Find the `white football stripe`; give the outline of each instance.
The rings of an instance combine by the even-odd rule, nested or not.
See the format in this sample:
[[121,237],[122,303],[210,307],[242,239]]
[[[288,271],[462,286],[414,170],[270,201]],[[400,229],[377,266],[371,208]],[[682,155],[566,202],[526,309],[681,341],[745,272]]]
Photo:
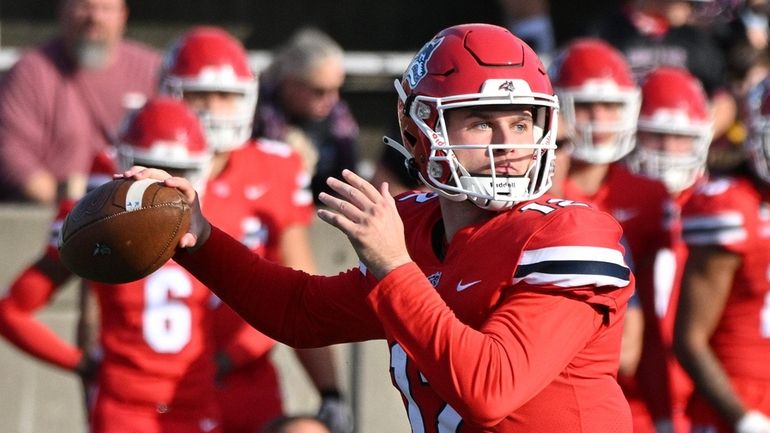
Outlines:
[[683,237],[686,243],[690,245],[728,245],[745,241],[748,236],[746,230],[739,228],[729,230],[721,230],[713,232],[686,234]]
[[565,274],[557,274],[535,273],[537,272],[528,274],[522,278],[513,278],[513,284],[524,282],[531,285],[552,285],[560,287],[571,287],[594,286],[600,287],[604,286],[623,287],[629,284],[629,280],[603,275]]
[[582,261],[586,260],[612,263],[626,267],[623,255],[619,250],[610,248],[579,246],[560,246],[558,247],[549,247],[540,249],[524,251],[520,260],[519,265],[527,265],[535,263],[550,261]]
[[160,181],[153,179],[142,179],[144,180],[135,181],[129,188],[126,194],[125,206],[127,211],[133,211],[141,208],[142,204],[142,200],[144,193],[149,186],[150,185]]
[[743,226],[743,215],[738,212],[724,212],[716,215],[700,216],[693,216],[682,218],[683,230],[712,229],[723,227],[732,228],[738,226]]

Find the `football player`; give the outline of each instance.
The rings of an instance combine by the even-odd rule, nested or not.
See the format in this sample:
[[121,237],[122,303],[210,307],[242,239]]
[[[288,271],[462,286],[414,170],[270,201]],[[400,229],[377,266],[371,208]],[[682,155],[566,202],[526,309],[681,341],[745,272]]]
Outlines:
[[630,351],[632,355],[623,358],[621,382],[632,409],[635,432],[654,432],[654,426],[644,402],[639,394],[633,379],[643,344],[644,323],[642,309],[651,302],[654,259],[659,249],[669,244],[664,222],[668,194],[661,182],[631,172],[621,161],[635,147],[635,137],[640,105],[640,91],[622,54],[603,40],[587,38],[575,40],[567,46],[552,67],[551,76],[562,107],[566,140],[572,148],[569,168],[560,193],[566,198],[590,203],[612,215],[622,226],[634,266],[637,299],[626,318],[626,335],[624,339],[624,354]]
[[302,347],[375,339],[387,340],[393,384],[401,391],[413,432],[631,432],[629,408],[616,381],[623,316],[635,283],[624,261],[620,226],[607,214],[588,205],[544,195],[551,183],[558,104],[542,63],[530,47],[503,28],[483,23],[448,27],[422,47],[397,85],[402,149],[434,192],[391,196],[385,183],[379,190],[350,171],[327,182],[340,196],[319,195],[328,208],[317,211],[320,217],[346,234],[359,255],[362,265],[335,276],[312,276],[262,259],[203,218],[190,183],[157,170],[134,167],[123,176],[164,179],[167,185],[181,188],[195,208],[191,231],[180,240],[179,260],[249,322],[279,340]]
[[[90,417],[90,431],[94,433],[123,433],[131,431],[152,433],[221,432],[219,409],[214,396],[214,372],[210,325],[210,292],[187,273],[182,267],[171,261],[146,278],[129,283],[115,285],[87,282],[99,301],[99,346],[88,353],[61,338],[35,317],[35,312],[47,304],[72,275],[59,260],[57,245],[58,232],[65,216],[74,205],[74,201],[64,201],[51,231],[51,240],[43,256],[18,276],[0,303],[0,333],[19,348],[44,361],[77,373],[93,383]],[[126,121],[117,145],[120,160],[160,167],[190,178],[201,177],[212,160],[198,120],[192,111],[179,101],[161,98],[150,101]],[[96,182],[110,179],[102,174],[116,170],[105,158],[98,158],[99,165],[105,170],[95,171],[92,177]]]
[[654,421],[657,433],[690,433],[690,423],[685,410],[692,388],[691,382],[675,358],[672,349],[674,319],[684,265],[687,257],[687,248],[681,237],[680,210],[692,195],[697,186],[705,181],[706,161],[713,128],[707,97],[699,81],[684,68],[660,67],[650,72],[642,84],[642,104],[638,122],[637,145],[627,161],[633,171],[662,181],[672,198],[672,207],[669,212],[670,219],[667,225],[672,234],[672,246],[658,252],[655,262],[655,277],[651,303],[644,304],[645,324],[644,345],[636,376],[636,383]]
[[[214,152],[213,162],[205,183],[201,187],[203,205],[211,219],[226,232],[263,257],[297,269],[313,272],[315,267],[310,248],[308,230],[313,214],[312,196],[309,190],[310,177],[303,167],[301,157],[286,144],[264,139],[250,140],[257,95],[257,80],[250,69],[245,51],[240,43],[224,30],[212,27],[197,27],[186,32],[166,52],[160,85],[161,92],[181,99],[197,113],[204,126],[206,137]],[[263,424],[283,413],[278,377],[269,355],[276,342],[255,330],[224,304],[216,307],[215,340],[218,344],[216,355],[219,367],[217,394],[223,412],[225,433],[249,433],[261,430]],[[340,395],[332,348],[320,348],[311,350],[296,350],[298,357],[322,396],[320,415],[331,425],[334,433],[350,433],[352,422],[349,409]],[[233,340],[223,338],[237,328],[240,338]]]
[[746,171],[729,177],[716,177],[698,187],[682,211],[683,235],[689,249],[674,329],[674,347],[679,360],[692,379],[696,390],[688,406],[695,432],[770,433],[770,368],[765,360],[770,356],[770,287],[768,283],[770,264],[770,250],[767,246],[770,235],[770,115],[770,83],[766,80],[759,84],[758,93],[760,103],[750,111],[750,133],[744,147],[750,160]]

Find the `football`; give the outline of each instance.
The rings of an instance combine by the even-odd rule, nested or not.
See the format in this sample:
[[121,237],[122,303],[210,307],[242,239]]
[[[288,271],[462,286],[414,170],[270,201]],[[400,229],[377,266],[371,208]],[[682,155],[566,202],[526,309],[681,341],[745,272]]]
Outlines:
[[84,196],[67,216],[60,231],[59,249],[62,262],[71,272],[85,279],[112,284],[130,282],[144,277],[155,271],[171,258],[181,237],[189,228],[191,213],[190,208],[180,191],[153,180],[115,179],[100,186]]

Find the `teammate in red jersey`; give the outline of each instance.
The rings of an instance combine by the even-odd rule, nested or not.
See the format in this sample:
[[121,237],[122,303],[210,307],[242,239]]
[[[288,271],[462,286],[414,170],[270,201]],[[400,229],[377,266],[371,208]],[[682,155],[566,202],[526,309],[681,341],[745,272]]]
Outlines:
[[[94,433],[124,433],[128,432],[159,433],[220,432],[219,409],[214,398],[214,366],[211,339],[209,306],[211,293],[176,263],[170,262],[146,278],[126,284],[112,285],[90,282],[89,286],[97,295],[100,313],[99,352],[86,353],[59,337],[35,318],[34,313],[48,302],[59,288],[70,279],[71,274],[59,261],[56,239],[62,220],[74,203],[70,201],[64,203],[53,226],[51,242],[43,256],[21,273],[0,303],[0,332],[14,344],[37,358],[85,376],[96,373],[89,429]],[[163,161],[160,165],[192,178],[202,175],[211,160],[197,116],[183,104],[172,99],[157,99],[149,102],[128,121],[117,146],[121,158],[150,165],[154,161]],[[94,178],[104,180],[104,176],[94,173]]]
[[692,379],[696,389],[688,408],[696,432],[735,433],[770,433],[770,366],[766,360],[770,358],[770,285],[769,281],[770,251],[767,247],[770,233],[770,82],[764,80],[758,89],[759,105],[750,117],[751,132],[744,145],[750,157],[750,169],[740,176],[715,178],[698,188],[683,209],[683,234],[689,250],[675,324],[674,345],[679,360]]
[[669,243],[664,225],[666,204],[669,200],[667,191],[659,181],[630,172],[621,161],[635,147],[635,136],[640,104],[640,90],[634,81],[626,60],[621,53],[604,41],[588,38],[576,40],[569,45],[555,62],[551,75],[561,103],[567,139],[572,148],[569,169],[560,193],[566,198],[590,203],[614,216],[621,226],[633,260],[638,301],[626,316],[626,335],[624,339],[624,350],[636,354],[623,367],[621,383],[632,410],[635,433],[654,432],[654,425],[633,378],[642,348],[644,321],[641,306],[652,303],[653,267],[657,251]]
[[643,304],[645,319],[644,345],[636,376],[636,383],[654,421],[657,433],[690,433],[690,422],[685,412],[692,389],[692,383],[676,360],[672,350],[674,320],[683,270],[687,255],[687,248],[681,237],[681,209],[689,199],[698,184],[705,182],[705,166],[713,129],[706,95],[698,79],[683,68],[659,67],[649,73],[642,84],[642,104],[639,117],[636,149],[629,155],[628,163],[633,171],[663,181],[672,198],[669,227],[673,242],[670,248],[663,249],[656,255],[654,289],[650,302]]
[[[286,144],[264,139],[250,140],[257,93],[257,81],[249,68],[245,51],[238,41],[222,29],[211,27],[196,27],[183,34],[166,53],[161,80],[161,92],[179,97],[199,114],[208,141],[215,153],[211,169],[207,177],[202,201],[208,215],[220,228],[263,257],[297,269],[313,272],[315,267],[310,248],[308,231],[314,208],[309,188],[310,176],[303,168],[300,156]],[[216,356],[219,365],[217,394],[223,415],[225,433],[251,433],[260,430],[265,422],[284,413],[277,374],[269,355],[276,342],[251,328],[226,305],[218,305],[215,312],[215,340],[218,344]],[[352,428],[350,410],[340,397],[332,348],[319,348],[310,350],[296,350],[298,357],[321,394],[321,415],[335,433],[349,433]],[[239,338],[228,338],[234,331]]]
[[165,184],[181,188],[195,207],[192,230],[181,239],[178,260],[254,326],[286,344],[303,347],[385,338],[390,346],[392,382],[401,391],[413,432],[631,432],[629,408],[616,381],[623,317],[634,280],[624,261],[620,227],[610,216],[587,205],[543,195],[551,184],[558,105],[543,65],[531,49],[505,29],[485,23],[452,26],[440,32],[420,50],[397,85],[399,117],[405,153],[435,193],[408,193],[392,198],[386,184],[378,190],[348,170],[341,180],[330,178],[327,183],[343,198],[319,195],[328,208],[317,211],[320,217],[348,235],[363,264],[336,276],[313,276],[264,260],[210,224],[201,214],[190,183],[157,170],[135,167],[123,176],[164,179]]

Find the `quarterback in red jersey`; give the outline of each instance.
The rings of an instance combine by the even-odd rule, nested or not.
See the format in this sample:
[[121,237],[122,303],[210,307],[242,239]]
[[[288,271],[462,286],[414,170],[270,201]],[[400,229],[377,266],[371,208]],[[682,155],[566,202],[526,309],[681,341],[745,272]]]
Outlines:
[[[100,315],[99,352],[85,353],[57,336],[33,316],[72,275],[59,261],[55,236],[44,256],[24,271],[13,283],[8,295],[0,301],[0,332],[18,347],[43,360],[86,376],[96,373],[90,420],[90,432],[97,433],[153,432],[157,433],[220,432],[219,410],[214,397],[214,364],[210,341],[210,292],[176,263],[170,262],[146,278],[126,284],[112,285],[88,282],[98,299]],[[183,104],[171,99],[156,99],[149,102],[128,120],[117,145],[119,159],[150,164],[154,161],[163,161],[159,166],[193,178],[202,174],[211,160],[197,116]],[[53,227],[54,236],[73,203],[65,202]],[[104,179],[98,172],[93,178]]]
[[705,166],[713,129],[706,95],[699,81],[685,69],[659,66],[647,75],[642,86],[642,104],[638,124],[637,145],[626,161],[633,171],[662,181],[671,195],[672,205],[668,227],[671,233],[672,245],[657,252],[655,263],[654,291],[645,295],[646,302],[642,304],[645,317],[644,344],[636,376],[636,383],[653,419],[658,433],[690,433],[690,422],[685,410],[692,390],[692,382],[675,359],[672,349],[674,320],[684,266],[687,256],[687,247],[681,237],[681,209],[692,195],[698,184],[705,182]]
[[761,103],[750,116],[751,133],[744,145],[749,157],[749,167],[744,175],[715,178],[698,188],[682,211],[683,235],[690,251],[685,270],[675,324],[674,344],[677,356],[693,380],[696,390],[688,408],[696,431],[723,433],[770,433],[770,366],[766,361],[770,356],[770,288],[768,270],[770,266],[770,251],[767,247],[770,233],[770,82],[765,81],[759,84],[758,96]]
[[[314,208],[309,188],[310,176],[303,168],[301,157],[286,144],[264,139],[250,140],[257,95],[257,81],[250,69],[245,51],[239,42],[224,30],[213,27],[196,27],[183,34],[166,53],[161,80],[161,92],[180,98],[197,113],[204,127],[207,140],[214,150],[213,162],[207,177],[202,202],[208,216],[224,231],[264,258],[313,273],[315,267],[310,248],[308,231]],[[259,431],[266,422],[283,414],[280,388],[276,371],[269,356],[275,341],[251,328],[226,305],[217,303],[215,310],[214,338],[217,345],[216,358],[219,364],[217,395],[223,415],[224,433],[248,433]],[[297,350],[296,354],[321,394],[322,399],[320,416],[329,423],[334,433],[350,433],[352,422],[347,405],[340,399],[332,348],[318,348],[310,350]],[[237,338],[228,338],[234,332]]]
[[640,91],[622,54],[603,40],[587,38],[572,42],[554,63],[551,74],[562,108],[567,146],[572,146],[568,171],[560,192],[566,198],[591,203],[598,208],[611,214],[621,224],[633,261],[637,295],[642,309],[630,308],[626,318],[626,332],[623,350],[631,352],[634,356],[624,357],[620,379],[632,410],[635,433],[654,432],[652,419],[633,378],[642,347],[644,323],[642,310],[652,300],[653,266],[657,251],[668,244],[668,237],[664,225],[666,205],[669,199],[665,188],[659,181],[630,172],[621,160],[633,150],[640,105]]
[[255,327],[292,346],[308,347],[372,339],[386,339],[390,348],[392,380],[402,395],[413,432],[631,432],[628,406],[616,381],[623,317],[634,280],[624,261],[620,226],[608,215],[585,204],[542,195],[551,186],[558,105],[543,65],[531,48],[502,27],[485,24],[467,24],[447,28],[422,47],[397,85],[403,150],[433,193],[408,193],[392,198],[385,183],[379,190],[350,171],[343,172],[343,180],[331,178],[327,182],[340,196],[319,195],[328,208],[317,211],[322,219],[346,233],[361,259],[361,266],[335,276],[313,276],[261,259],[203,218],[191,183],[158,170],[134,167],[123,176],[163,179],[167,185],[181,188],[195,208],[191,232],[182,237],[177,259]]

